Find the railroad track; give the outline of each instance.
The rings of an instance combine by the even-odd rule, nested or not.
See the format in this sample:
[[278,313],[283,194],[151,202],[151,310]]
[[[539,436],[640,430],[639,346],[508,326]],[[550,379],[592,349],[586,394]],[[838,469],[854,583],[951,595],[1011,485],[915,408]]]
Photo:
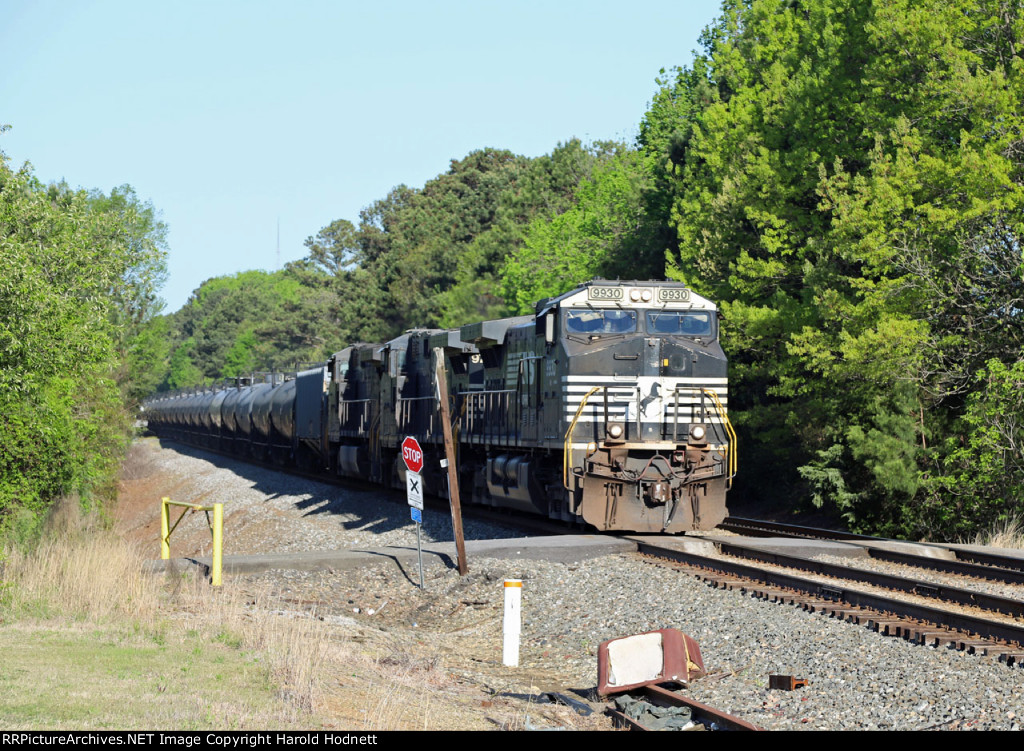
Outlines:
[[[764,731],[764,728],[723,711],[657,685],[649,685],[630,693],[631,695],[656,706],[665,707],[684,707],[688,708],[694,721],[699,723],[707,729],[733,731]],[[609,709],[607,713],[611,716],[617,727],[633,730],[645,731],[650,729],[617,709]]]
[[887,574],[855,569],[842,565],[752,548],[739,543],[720,543],[720,554],[708,555],[681,551],[668,545],[637,540],[640,552],[655,562],[698,576],[716,587],[738,590],[769,601],[797,606],[810,612],[818,612],[871,628],[882,634],[902,638],[925,645],[942,646],[995,657],[1010,666],[1024,663],[1024,601]]
[[[910,566],[938,572],[1012,584],[1024,584],[1024,559],[975,549],[931,543],[911,543],[838,531],[740,518],[728,517],[718,528],[750,536],[765,536],[845,542],[862,547],[870,558],[880,561]],[[928,551],[928,555],[901,550],[900,546]]]

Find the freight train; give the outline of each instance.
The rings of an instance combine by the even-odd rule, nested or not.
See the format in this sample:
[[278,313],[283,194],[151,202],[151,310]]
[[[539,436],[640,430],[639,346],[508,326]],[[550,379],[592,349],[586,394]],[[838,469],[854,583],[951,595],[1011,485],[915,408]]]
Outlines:
[[534,314],[470,324],[457,329],[413,329],[386,343],[358,343],[342,349],[323,364],[288,375],[246,376],[219,385],[150,398],[142,407],[150,429],[158,435],[249,459],[342,477],[361,478],[399,489],[406,484],[400,445],[408,435],[417,439],[425,453],[422,474],[426,492],[448,497],[437,376],[439,362],[446,374],[461,497],[470,501],[589,525],[599,530],[678,533],[715,528],[726,515],[726,495],[736,471],[736,437],[727,415],[727,362],[719,342],[717,306],[678,282],[595,280],[537,304]]

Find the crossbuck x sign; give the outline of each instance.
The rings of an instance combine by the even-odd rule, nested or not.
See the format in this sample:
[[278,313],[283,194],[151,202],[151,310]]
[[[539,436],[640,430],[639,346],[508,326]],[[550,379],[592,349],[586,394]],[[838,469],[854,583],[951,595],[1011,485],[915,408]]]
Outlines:
[[423,508],[423,487],[420,473],[407,471],[406,476],[407,496],[408,504],[413,507],[422,510]]

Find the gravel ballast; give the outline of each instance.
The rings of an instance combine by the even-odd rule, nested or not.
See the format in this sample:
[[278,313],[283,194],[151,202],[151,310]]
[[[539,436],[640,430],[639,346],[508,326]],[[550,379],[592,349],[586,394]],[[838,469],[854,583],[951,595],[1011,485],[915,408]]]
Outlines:
[[[276,571],[225,578],[225,586],[274,591],[282,607],[312,613],[326,621],[347,621],[436,641],[458,656],[449,668],[495,692],[536,689],[569,693],[596,687],[597,645],[604,640],[667,627],[677,628],[698,640],[709,676],[694,682],[685,694],[768,729],[809,729],[822,730],[1017,729],[1024,709],[1024,673],[988,657],[916,645],[823,616],[720,589],[628,554],[569,564],[540,560],[469,559],[470,575],[460,578],[454,569],[429,568],[425,592],[417,586],[416,571],[404,572],[386,561],[352,571]],[[159,539],[158,498],[164,494],[184,502],[225,502],[225,555],[416,546],[416,531],[401,495],[366,487],[345,487],[323,484],[168,443],[145,439],[135,445],[149,470],[135,481],[152,484],[153,509],[121,515],[120,530],[139,540]],[[501,668],[502,580],[523,578],[521,667]],[[200,513],[186,517],[172,539],[173,556],[208,555],[210,534]],[[451,540],[449,515],[427,509],[424,513],[424,540]],[[504,538],[518,534],[497,525],[467,520],[466,539]],[[808,680],[808,686],[792,691],[768,690],[768,674],[785,674]]]

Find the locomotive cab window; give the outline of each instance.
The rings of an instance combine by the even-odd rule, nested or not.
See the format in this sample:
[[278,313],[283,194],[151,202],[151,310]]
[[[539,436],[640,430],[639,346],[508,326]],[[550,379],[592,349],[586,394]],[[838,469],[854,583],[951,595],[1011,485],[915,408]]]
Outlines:
[[591,310],[567,310],[565,317],[565,326],[568,333],[593,335],[630,333],[637,331],[637,315],[635,311],[614,309],[600,310]]
[[390,375],[393,377],[397,377],[400,373],[404,373],[406,360],[406,349],[398,349],[390,351]]
[[713,338],[712,311],[648,311],[647,316],[647,333],[692,337],[697,338]]

